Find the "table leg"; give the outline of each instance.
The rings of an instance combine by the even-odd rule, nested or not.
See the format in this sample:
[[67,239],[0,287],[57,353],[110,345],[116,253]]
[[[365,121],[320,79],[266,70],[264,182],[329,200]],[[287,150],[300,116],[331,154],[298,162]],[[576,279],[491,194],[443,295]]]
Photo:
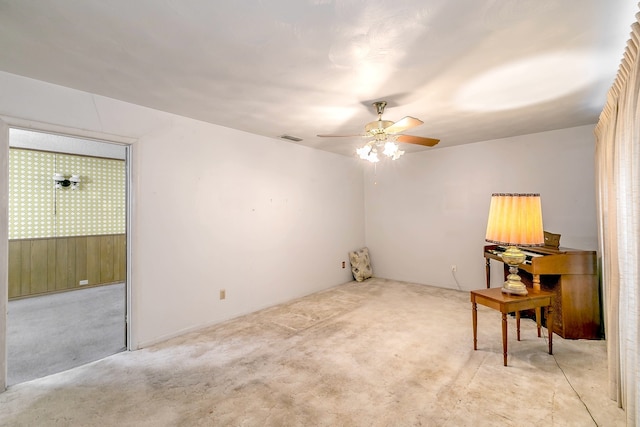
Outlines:
[[548,332],[549,350],[549,354],[552,355],[553,353],[552,347],[553,329],[553,309],[551,305],[547,307],[546,308],[546,319]]
[[542,308],[539,307],[535,308],[535,312],[537,328],[538,337],[541,337],[541,309]]
[[473,334],[473,344],[474,350],[477,350],[477,305],[474,298],[472,302],[472,312]]
[[502,328],[503,350],[503,358],[504,366],[507,366],[507,313],[502,312]]
[[520,321],[521,317],[520,315],[520,311],[516,311],[515,317],[516,316],[517,335],[517,340],[520,341]]

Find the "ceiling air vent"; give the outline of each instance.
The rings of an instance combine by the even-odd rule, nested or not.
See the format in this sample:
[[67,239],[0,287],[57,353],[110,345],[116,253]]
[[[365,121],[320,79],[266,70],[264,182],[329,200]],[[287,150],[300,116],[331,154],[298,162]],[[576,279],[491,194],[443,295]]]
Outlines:
[[285,134],[280,136],[282,139],[286,139],[291,141],[298,142],[302,141],[303,139],[301,138]]

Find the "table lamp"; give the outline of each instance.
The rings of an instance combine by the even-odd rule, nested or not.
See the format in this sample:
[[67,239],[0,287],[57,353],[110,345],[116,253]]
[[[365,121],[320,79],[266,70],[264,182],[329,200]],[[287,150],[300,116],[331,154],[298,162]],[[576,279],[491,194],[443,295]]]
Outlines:
[[502,193],[492,194],[485,240],[488,242],[508,247],[502,254],[502,261],[509,266],[509,273],[502,289],[503,293],[518,295],[528,295],[527,290],[518,273],[518,265],[525,261],[526,256],[518,247],[544,246],[544,234],[542,220],[540,194]]

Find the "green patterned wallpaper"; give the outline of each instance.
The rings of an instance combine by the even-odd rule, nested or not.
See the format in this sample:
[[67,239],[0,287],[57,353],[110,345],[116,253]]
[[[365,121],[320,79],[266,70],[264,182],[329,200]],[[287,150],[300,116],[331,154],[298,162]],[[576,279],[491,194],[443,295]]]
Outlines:
[[[126,202],[125,181],[125,162],[121,160],[106,159],[11,148],[9,158],[9,239],[18,239],[125,233]],[[80,175],[79,188],[73,191],[70,187],[55,189],[52,176],[56,172],[62,174],[68,179],[72,173]]]

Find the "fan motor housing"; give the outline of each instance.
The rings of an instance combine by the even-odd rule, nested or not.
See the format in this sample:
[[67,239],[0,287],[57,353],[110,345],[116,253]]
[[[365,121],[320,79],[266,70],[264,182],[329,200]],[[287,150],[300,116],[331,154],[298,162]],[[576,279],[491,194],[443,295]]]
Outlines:
[[365,127],[365,131],[371,134],[383,133],[386,128],[394,124],[394,122],[393,121],[383,120],[379,120],[368,123]]

